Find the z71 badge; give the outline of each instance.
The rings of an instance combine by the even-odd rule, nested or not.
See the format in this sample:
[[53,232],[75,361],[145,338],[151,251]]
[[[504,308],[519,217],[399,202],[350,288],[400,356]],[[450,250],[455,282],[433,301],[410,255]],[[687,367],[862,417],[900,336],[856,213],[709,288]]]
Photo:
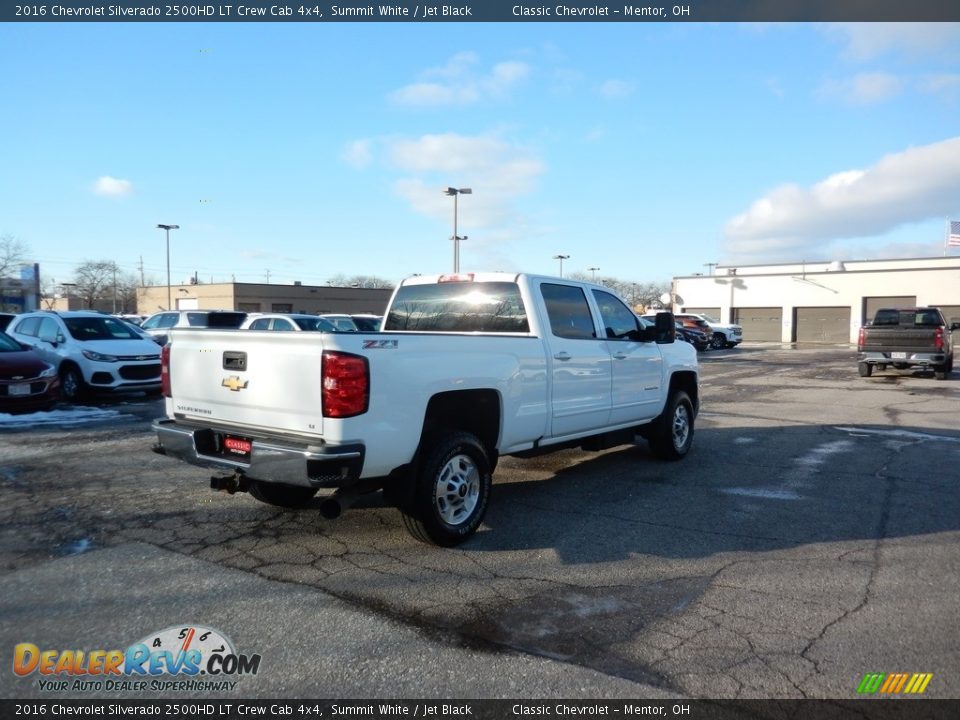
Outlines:
[[364,349],[396,349],[398,346],[398,340],[364,340],[362,347]]

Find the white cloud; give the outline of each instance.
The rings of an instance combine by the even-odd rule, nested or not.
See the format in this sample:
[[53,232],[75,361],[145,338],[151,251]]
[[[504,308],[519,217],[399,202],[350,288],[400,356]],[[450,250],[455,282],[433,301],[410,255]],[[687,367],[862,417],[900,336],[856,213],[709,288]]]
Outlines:
[[820,96],[825,99],[838,98],[847,103],[857,105],[867,105],[876,104],[887,100],[899,94],[903,90],[904,84],[903,80],[896,76],[881,72],[861,73],[845,80],[828,80],[820,87]]
[[845,54],[852,59],[859,61],[869,60],[890,53],[901,53],[914,57],[926,56],[943,57],[945,53],[957,57],[957,37],[960,32],[960,23],[842,23],[823,26],[827,34],[838,39],[845,44]]
[[941,74],[937,75],[931,75],[926,77],[920,81],[919,86],[920,90],[924,93],[937,96],[945,100],[956,101],[960,96],[960,74]]
[[120,197],[128,195],[133,192],[133,184],[128,180],[115,178],[108,176],[102,176],[93,184],[93,192],[98,195],[106,197]]
[[530,65],[517,61],[507,61],[498,63],[485,72],[480,67],[480,59],[474,52],[464,52],[453,56],[442,66],[425,70],[418,81],[407,85],[390,94],[392,102],[404,105],[420,107],[463,106],[473,104],[487,99],[503,97],[530,75]]
[[634,91],[634,85],[625,81],[614,79],[605,80],[600,86],[599,91],[604,98],[611,99],[621,99],[630,96]]
[[395,183],[398,194],[407,199],[417,212],[437,218],[449,217],[451,200],[441,192],[452,181],[459,187],[472,187],[475,193],[462,201],[469,204],[471,222],[474,227],[494,225],[510,214],[510,206],[516,198],[532,191],[544,169],[542,163],[526,149],[493,136],[465,136],[453,133],[390,141],[389,154],[395,166],[408,175]]
[[727,249],[732,253],[760,259],[799,249],[815,249],[840,239],[869,237],[882,234],[904,224],[942,217],[957,210],[960,193],[960,136],[948,140],[887,155],[870,168],[841,171],[806,189],[794,184],[780,186],[753,203],[747,211],[729,221],[725,229]]
[[373,145],[371,140],[367,139],[361,139],[350,142],[346,145],[341,155],[342,159],[349,165],[355,168],[360,169],[367,167],[373,162]]

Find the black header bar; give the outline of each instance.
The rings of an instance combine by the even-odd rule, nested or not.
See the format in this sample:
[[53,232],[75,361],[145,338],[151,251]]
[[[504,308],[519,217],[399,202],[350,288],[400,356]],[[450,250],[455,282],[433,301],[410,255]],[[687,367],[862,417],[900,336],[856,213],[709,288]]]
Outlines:
[[413,22],[801,22],[931,22],[960,21],[960,3],[956,0],[666,0],[639,0],[635,2],[586,2],[579,0],[558,3],[509,0],[422,1],[406,0],[368,4],[348,1],[339,3],[303,1],[291,2],[187,2],[171,3],[142,0],[63,0],[51,2],[41,0],[37,2],[4,2],[0,8],[0,21],[9,22]]

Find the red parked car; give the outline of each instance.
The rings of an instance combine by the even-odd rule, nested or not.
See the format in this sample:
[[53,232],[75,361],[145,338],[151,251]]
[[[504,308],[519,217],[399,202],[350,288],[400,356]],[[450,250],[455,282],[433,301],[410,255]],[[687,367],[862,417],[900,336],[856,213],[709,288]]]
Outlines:
[[0,332],[0,412],[5,413],[44,410],[53,406],[59,400],[59,380],[55,368],[47,363],[35,352],[22,346],[7,334]]

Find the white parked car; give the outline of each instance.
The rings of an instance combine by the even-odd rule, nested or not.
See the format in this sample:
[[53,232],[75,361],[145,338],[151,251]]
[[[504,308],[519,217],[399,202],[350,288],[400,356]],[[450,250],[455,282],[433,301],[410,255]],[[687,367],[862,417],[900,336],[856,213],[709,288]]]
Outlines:
[[238,328],[246,318],[246,313],[239,311],[215,310],[172,310],[158,312],[146,319],[141,325],[142,329],[153,336],[162,344],[166,343],[168,331],[175,327],[201,327]]
[[725,324],[705,314],[691,313],[679,313],[675,315],[678,320],[689,319],[701,320],[707,323],[713,331],[713,335],[711,341],[711,348],[716,349],[732,348],[742,342],[742,327],[734,324]]
[[278,331],[308,331],[339,332],[338,328],[330,321],[314,315],[286,313],[255,313],[249,315],[239,329]]
[[54,312],[41,311],[19,314],[8,328],[7,333],[19,342],[32,348],[48,363],[56,368],[61,381],[61,391],[65,399],[73,401],[80,399],[91,390],[112,391],[159,391],[161,386],[160,347],[154,342],[141,336],[128,324],[118,318],[94,312],[84,311]]

